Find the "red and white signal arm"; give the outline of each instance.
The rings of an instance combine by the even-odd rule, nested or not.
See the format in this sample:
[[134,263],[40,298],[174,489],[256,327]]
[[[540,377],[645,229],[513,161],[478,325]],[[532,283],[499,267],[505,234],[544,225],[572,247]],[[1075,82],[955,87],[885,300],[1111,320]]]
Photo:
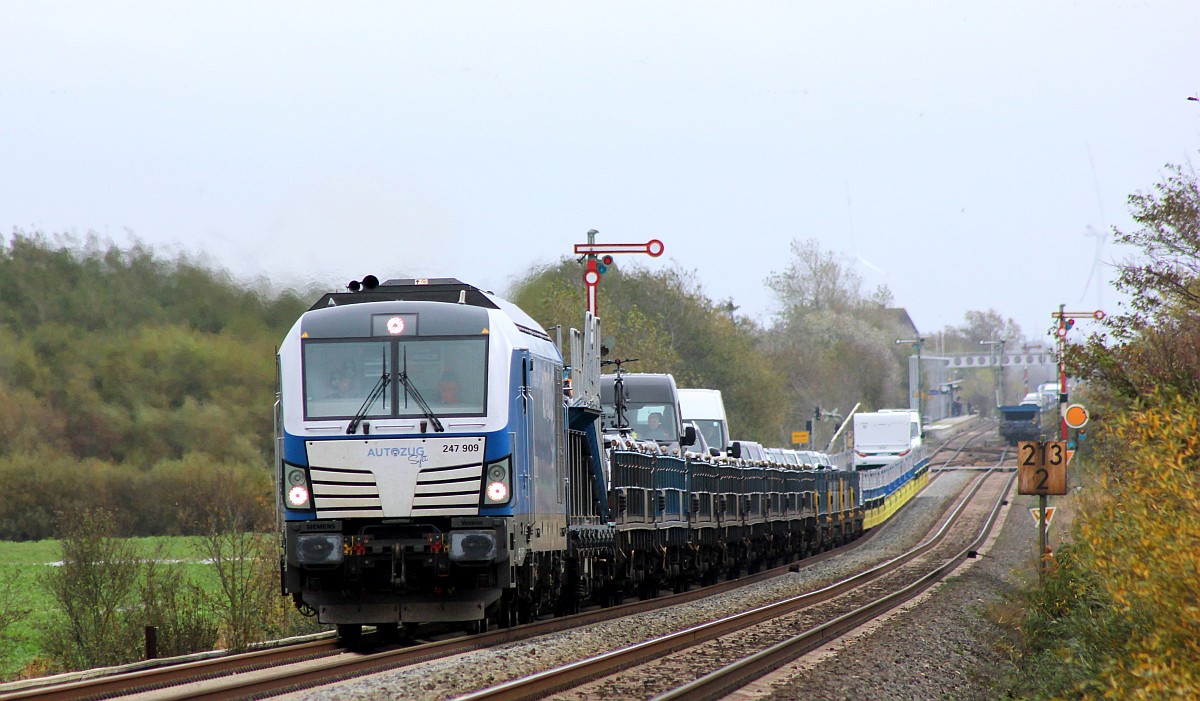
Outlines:
[[574,250],[575,254],[592,254],[596,255],[611,254],[645,254],[655,257],[661,256],[665,249],[663,242],[657,239],[652,239],[645,243],[602,243],[574,244]]
[[1065,410],[1063,415],[1065,423],[1068,427],[1078,429],[1086,425],[1089,419],[1089,413],[1083,405],[1079,404],[1071,404]]

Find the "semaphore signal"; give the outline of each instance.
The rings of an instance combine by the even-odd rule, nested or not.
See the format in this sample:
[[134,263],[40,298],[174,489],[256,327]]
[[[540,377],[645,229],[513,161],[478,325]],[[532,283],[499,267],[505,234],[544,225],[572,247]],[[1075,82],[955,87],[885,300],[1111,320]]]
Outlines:
[[593,228],[587,232],[588,244],[574,244],[575,254],[584,256],[581,260],[585,266],[583,280],[587,288],[587,299],[588,311],[594,316],[598,316],[597,289],[602,276],[613,262],[612,254],[644,254],[654,257],[661,256],[665,249],[663,242],[655,238],[645,243],[595,243],[595,237],[599,232]]

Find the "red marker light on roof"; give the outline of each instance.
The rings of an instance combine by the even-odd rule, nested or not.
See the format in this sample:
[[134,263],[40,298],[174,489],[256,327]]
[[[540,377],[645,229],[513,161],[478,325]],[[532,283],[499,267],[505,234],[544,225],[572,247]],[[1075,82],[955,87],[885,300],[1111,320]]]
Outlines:
[[386,327],[389,333],[393,335],[398,335],[404,332],[406,326],[403,317],[395,316],[388,319],[386,323]]

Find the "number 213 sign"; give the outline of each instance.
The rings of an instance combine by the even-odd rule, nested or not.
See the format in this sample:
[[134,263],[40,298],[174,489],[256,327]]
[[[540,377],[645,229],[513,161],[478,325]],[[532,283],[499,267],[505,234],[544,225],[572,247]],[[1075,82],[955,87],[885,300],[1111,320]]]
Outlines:
[[1066,465],[1068,461],[1067,443],[1060,441],[1020,441],[1018,445],[1018,493],[1024,495],[1063,495],[1067,494],[1066,483]]

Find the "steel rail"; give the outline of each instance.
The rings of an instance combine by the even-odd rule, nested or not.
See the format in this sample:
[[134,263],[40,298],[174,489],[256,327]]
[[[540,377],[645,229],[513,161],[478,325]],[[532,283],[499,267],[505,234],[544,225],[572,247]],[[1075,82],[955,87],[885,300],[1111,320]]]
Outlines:
[[[194,696],[187,696],[186,687],[220,677],[229,677],[230,689],[213,698],[235,698],[285,689],[309,687],[351,677],[389,670],[467,651],[491,647],[701,599],[784,575],[797,563],[812,564],[858,549],[871,540],[880,529],[874,528],[855,540],[837,548],[743,577],[678,593],[596,609],[475,635],[374,652],[363,652],[364,645],[347,647],[336,640],[322,640],[184,662],[162,664],[146,669],[146,662],[125,666],[137,669],[102,673],[65,682],[32,683],[22,688],[0,692],[0,701],[65,701],[86,698],[113,698],[169,688],[179,693],[172,698],[193,698],[218,692],[206,683],[208,691]],[[254,675],[254,690],[238,693],[233,689],[234,675]],[[286,665],[304,661],[311,670],[299,674]],[[369,637],[364,641],[368,646],[373,640]],[[347,661],[346,655],[359,655]]]
[[967,506],[992,474],[980,473],[957,505],[946,515],[942,524],[932,536],[903,554],[823,588],[692,627],[673,633],[513,680],[457,697],[454,701],[526,701],[581,684],[666,655],[671,653],[820,603],[863,585],[920,557],[941,543]]
[[197,660],[173,661],[168,658],[126,665],[124,669],[110,670],[94,670],[76,675],[68,681],[57,681],[53,678],[42,680],[29,680],[23,688],[15,688],[10,683],[8,691],[0,691],[0,701],[14,701],[22,699],[37,699],[41,701],[61,701],[126,694],[132,690],[159,687],[177,683],[226,674],[238,670],[247,670],[336,653],[339,649],[337,641],[330,639],[312,641]]
[[651,701],[706,701],[724,696],[825,644],[840,637],[924,592],[959,567],[989,536],[1016,478],[1012,473],[977,536],[969,546],[915,581],[875,602],[820,625],[666,693],[654,697]]
[[[132,671],[122,670],[64,682],[32,683],[22,688],[0,693],[0,701],[73,701],[83,698],[108,698],[170,687],[184,694],[183,686],[206,680],[238,674],[254,674],[259,680],[256,684],[259,693],[296,686],[311,686],[352,676],[393,669],[471,650],[490,647],[588,625],[705,598],[784,575],[798,562],[815,563],[855,550],[867,543],[878,529],[873,529],[865,535],[841,547],[773,568],[677,594],[670,594],[643,601],[635,601],[465,637],[460,637],[396,649],[365,652],[373,641],[367,637],[363,645],[347,646],[331,639],[235,654],[144,668],[147,663],[136,663]],[[310,663],[314,670],[300,680],[290,679],[285,665],[302,661]],[[322,657],[340,661],[335,664],[313,662]],[[346,655],[357,655],[357,659],[345,660]],[[236,694],[221,698],[237,698]]]
[[957,434],[953,436],[942,445],[938,447],[930,457],[930,462],[944,450],[950,450],[950,445],[958,439],[963,439],[962,443],[948,459],[938,468],[929,468],[932,470],[940,470],[945,468],[956,458],[974,441],[979,438],[987,435],[987,433],[995,428],[994,421],[985,421],[983,425],[973,429],[964,434]]

